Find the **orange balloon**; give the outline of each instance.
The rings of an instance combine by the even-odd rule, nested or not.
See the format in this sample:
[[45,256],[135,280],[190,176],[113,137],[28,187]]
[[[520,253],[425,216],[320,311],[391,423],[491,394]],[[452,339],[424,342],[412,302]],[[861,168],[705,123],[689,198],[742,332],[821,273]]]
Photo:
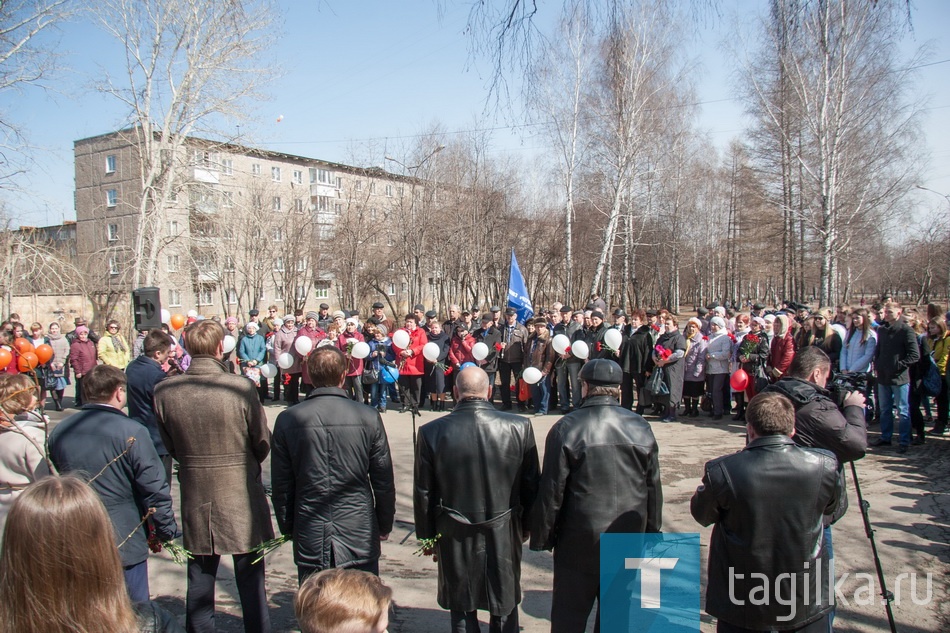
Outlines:
[[35,353],[39,360],[40,364],[46,364],[53,358],[54,352],[51,346],[46,344],[42,344],[35,348]]
[[13,358],[12,353],[8,350],[4,348],[0,348],[0,370],[4,369],[12,362]]
[[33,344],[27,339],[22,337],[14,340],[14,346],[16,350],[22,354],[28,352],[33,352],[34,348]]
[[39,360],[37,356],[34,352],[27,352],[22,354],[18,360],[18,367],[21,372],[28,372],[33,370],[39,364]]
[[181,329],[185,324],[185,317],[179,314],[171,315],[170,324],[174,330]]

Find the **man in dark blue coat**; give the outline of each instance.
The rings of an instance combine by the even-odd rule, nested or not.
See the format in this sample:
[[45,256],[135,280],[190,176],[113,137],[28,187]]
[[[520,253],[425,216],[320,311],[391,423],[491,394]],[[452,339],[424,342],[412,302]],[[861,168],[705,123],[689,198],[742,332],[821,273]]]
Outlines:
[[146,427],[164,467],[166,479],[171,484],[172,459],[161,438],[154,411],[154,387],[168,376],[161,367],[168,357],[171,343],[170,336],[160,329],[153,329],[146,334],[143,343],[143,354],[135,358],[126,368],[128,409],[131,417]]
[[158,541],[174,539],[177,529],[169,488],[160,459],[146,429],[121,411],[126,402],[126,376],[120,369],[106,365],[98,365],[83,376],[83,396],[86,403],[79,412],[63,420],[49,435],[50,458],[61,473],[81,473],[100,497],[113,523],[116,541],[122,561],[128,591],[134,603],[149,601],[147,523],[145,517],[154,509],[150,519]]

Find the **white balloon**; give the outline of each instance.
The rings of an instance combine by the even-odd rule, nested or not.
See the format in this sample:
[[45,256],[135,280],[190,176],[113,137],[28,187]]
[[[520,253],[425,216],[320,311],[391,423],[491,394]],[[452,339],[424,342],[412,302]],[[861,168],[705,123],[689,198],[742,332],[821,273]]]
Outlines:
[[527,384],[533,385],[539,382],[542,378],[542,373],[540,369],[533,367],[528,367],[522,372],[522,377]]
[[487,345],[483,342],[479,342],[474,345],[472,349],[472,353],[473,357],[477,360],[484,360],[488,355],[490,350]]
[[267,378],[274,378],[277,374],[277,369],[272,363],[268,363],[260,367],[261,375]]
[[424,346],[423,351],[423,355],[425,359],[431,362],[437,362],[439,356],[441,351],[440,347],[437,343],[433,342],[429,342]]
[[619,330],[611,328],[606,331],[604,335],[604,341],[608,347],[615,351],[619,350],[622,344],[622,335]]
[[166,309],[162,309],[161,312],[161,322],[165,324],[169,323],[171,317],[171,313]]
[[564,354],[566,350],[570,345],[570,340],[565,334],[559,334],[554,336],[552,340],[552,346],[555,352],[559,354]]
[[198,315],[197,311],[195,310],[190,310],[187,312],[187,316],[192,318],[196,318]]
[[366,342],[360,341],[353,345],[351,352],[351,356],[356,359],[364,359],[369,355],[370,351],[369,345]]
[[305,336],[301,336],[295,340],[295,347],[296,351],[302,355],[308,355],[313,348],[313,341],[309,337]]
[[278,364],[281,369],[287,369],[293,365],[294,361],[293,356],[289,353],[285,353],[280,354],[278,358]]
[[223,341],[223,351],[225,354],[229,353],[235,349],[237,340],[233,336],[229,335],[225,335]]
[[410,346],[411,338],[409,332],[403,329],[399,329],[393,334],[392,339],[393,345],[402,349],[406,349]]
[[571,351],[574,356],[578,358],[583,360],[588,358],[589,354],[589,348],[586,342],[582,341],[577,341],[571,345]]

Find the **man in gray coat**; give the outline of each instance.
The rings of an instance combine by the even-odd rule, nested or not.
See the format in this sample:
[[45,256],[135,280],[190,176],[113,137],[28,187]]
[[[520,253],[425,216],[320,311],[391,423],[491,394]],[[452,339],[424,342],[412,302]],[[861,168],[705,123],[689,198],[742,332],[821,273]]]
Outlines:
[[254,384],[246,378],[229,373],[223,362],[223,326],[207,318],[190,325],[185,332],[186,347],[193,359],[187,373],[164,380],[155,388],[155,412],[163,441],[170,454],[180,465],[179,475],[184,545],[195,556],[188,564],[188,584],[186,598],[186,629],[191,633],[214,632],[214,596],[217,568],[222,554],[232,554],[237,586],[242,605],[244,626],[246,633],[265,633],[271,630],[265,593],[263,561],[253,564],[257,555],[251,550],[274,536],[269,507],[261,479],[261,464],[270,451],[270,432]]

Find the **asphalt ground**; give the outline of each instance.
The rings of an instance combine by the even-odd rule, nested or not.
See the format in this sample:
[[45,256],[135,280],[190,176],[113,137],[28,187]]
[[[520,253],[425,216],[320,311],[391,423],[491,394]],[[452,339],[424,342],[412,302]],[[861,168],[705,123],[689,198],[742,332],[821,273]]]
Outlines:
[[[900,633],[950,632],[950,604],[947,599],[947,583],[950,566],[950,438],[934,438],[900,456],[895,449],[873,449],[856,464],[862,492],[869,505],[869,513],[888,587],[894,594],[893,612]],[[413,422],[410,414],[391,410],[383,416],[393,454],[397,494],[396,523],[390,539],[382,544],[381,577],[394,591],[394,607],[389,628],[390,632],[443,633],[449,629],[449,614],[437,605],[437,570],[431,558],[419,556],[412,521]],[[647,415],[659,444],[664,498],[663,531],[701,533],[704,587],[706,558],[711,530],[700,527],[689,515],[689,500],[700,480],[705,461],[740,450],[744,444],[744,425],[726,420],[717,424],[707,417],[664,423]],[[837,577],[848,575],[839,587],[849,604],[838,603],[835,630],[844,633],[860,633],[890,630],[882,603],[871,549],[850,474],[848,478],[850,509],[833,528]],[[523,632],[548,632],[551,602],[552,560],[550,552],[533,552],[525,549],[522,570],[523,601],[519,615]],[[266,556],[267,588],[274,631],[297,631],[292,602],[298,581],[289,544]],[[164,552],[150,557],[149,570],[152,597],[184,621],[185,569]],[[240,607],[229,557],[223,557],[217,587],[217,631],[243,632]],[[543,452],[544,438],[559,415],[531,417],[539,448]],[[269,402],[266,411],[271,427],[284,406]],[[419,426],[443,414],[423,411],[415,423]],[[716,630],[713,618],[702,614],[702,632]],[[265,485],[269,485],[269,461],[263,465]],[[49,413],[54,422],[72,412]],[[177,511],[178,483],[172,482]],[[877,438],[876,427],[870,427],[869,439]],[[916,595],[912,594],[911,578],[916,577]],[[487,616],[482,614],[483,630],[487,630]]]

